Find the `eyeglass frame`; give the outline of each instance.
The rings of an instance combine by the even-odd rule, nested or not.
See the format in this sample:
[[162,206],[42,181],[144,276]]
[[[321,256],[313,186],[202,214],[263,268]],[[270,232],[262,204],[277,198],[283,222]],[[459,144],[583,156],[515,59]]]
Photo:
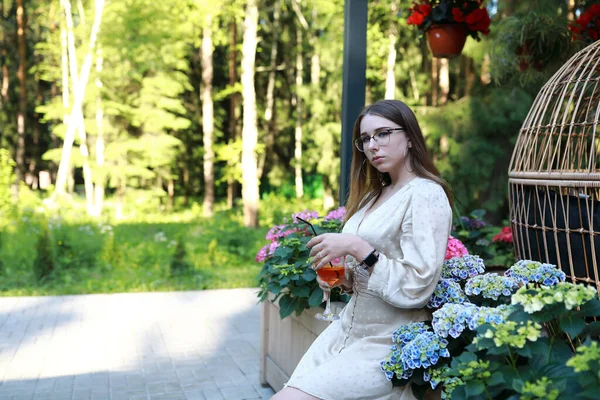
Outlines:
[[[387,132],[390,136],[393,131],[405,131],[405,129],[403,128],[385,128],[380,130],[372,135],[362,135],[358,138],[353,141],[354,144],[358,151],[363,152],[364,154],[365,150],[363,144],[363,149],[359,148],[359,143],[361,143],[362,139],[369,138],[369,141],[367,145],[370,144],[371,139],[375,141],[378,145],[383,146],[387,146],[387,142],[385,145],[379,143],[377,139],[375,137],[383,132]],[[389,144],[389,140],[388,138],[388,142]]]

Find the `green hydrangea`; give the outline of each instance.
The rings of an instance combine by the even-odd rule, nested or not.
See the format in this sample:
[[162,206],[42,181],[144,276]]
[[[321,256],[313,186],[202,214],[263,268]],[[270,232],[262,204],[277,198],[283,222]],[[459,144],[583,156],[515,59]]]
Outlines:
[[532,342],[536,341],[541,336],[542,328],[540,324],[529,321],[525,323],[518,323],[514,321],[507,321],[487,330],[482,336],[486,338],[492,339],[497,347],[500,347],[504,345],[511,347],[523,348],[528,340]]
[[283,276],[294,275],[300,274],[303,272],[303,268],[298,268],[293,265],[289,264],[281,264],[279,265],[274,265],[273,268],[277,270],[277,272]]
[[522,389],[522,394],[519,400],[554,400],[558,399],[560,392],[559,390],[552,387],[552,382],[545,376],[533,382],[526,382]]
[[547,305],[563,303],[567,311],[584,304],[597,296],[597,292],[595,288],[587,286],[565,282],[560,282],[556,286],[536,288],[532,285],[520,288],[512,297],[512,305],[518,304],[522,305],[525,311],[530,314],[541,310]]
[[443,389],[441,395],[441,399],[443,400],[447,400],[451,399],[453,391],[457,388],[465,384],[465,382],[461,379],[457,377],[450,377],[444,381],[444,384]]
[[600,377],[600,372],[597,367],[600,366],[600,348],[597,342],[593,341],[589,345],[585,346],[581,346],[577,349],[576,353],[572,358],[567,361],[567,365],[573,368],[577,373],[584,371],[595,370],[599,372],[599,379]]

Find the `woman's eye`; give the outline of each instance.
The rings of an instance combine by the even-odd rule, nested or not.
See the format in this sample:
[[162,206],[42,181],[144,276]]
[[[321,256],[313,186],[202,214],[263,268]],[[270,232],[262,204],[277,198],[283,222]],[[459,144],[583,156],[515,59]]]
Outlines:
[[391,132],[389,131],[382,131],[376,134],[377,138],[382,138],[387,136],[390,135]]
[[366,136],[362,137],[360,138],[362,139],[360,139],[363,144],[365,144],[369,143],[370,139],[370,137]]

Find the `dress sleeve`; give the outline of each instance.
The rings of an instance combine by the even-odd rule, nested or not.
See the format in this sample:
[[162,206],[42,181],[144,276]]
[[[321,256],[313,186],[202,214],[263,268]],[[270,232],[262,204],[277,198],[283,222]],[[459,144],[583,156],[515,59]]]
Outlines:
[[402,257],[392,259],[381,253],[368,281],[367,289],[378,295],[385,301],[398,308],[422,308],[427,303],[435,288],[439,279],[445,256],[452,220],[452,212],[444,191],[440,186],[436,185],[425,190],[415,190],[402,223],[401,235],[399,239],[402,252]]

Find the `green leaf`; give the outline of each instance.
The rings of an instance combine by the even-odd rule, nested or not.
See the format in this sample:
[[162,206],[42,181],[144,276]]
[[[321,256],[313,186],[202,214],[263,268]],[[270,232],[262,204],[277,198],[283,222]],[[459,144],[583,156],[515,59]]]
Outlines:
[[522,348],[516,348],[516,352],[520,355],[528,358],[532,356],[532,353],[530,347],[526,345]]
[[310,293],[310,287],[306,286],[301,286],[297,287],[293,287],[291,291],[293,295],[295,295],[297,297],[305,297],[305,298],[309,297]]
[[323,292],[321,288],[317,286],[312,290],[312,291],[308,300],[308,303],[310,307],[316,307],[320,305],[323,301]]
[[468,396],[469,397],[478,396],[482,394],[485,390],[485,387],[483,383],[479,381],[475,380],[471,381],[466,382],[466,392]]
[[582,332],[585,327],[585,321],[581,319],[575,319],[568,316],[560,320],[560,326],[562,330],[568,334],[571,338],[575,338],[577,336]]
[[281,320],[282,319],[283,319],[290,315],[294,310],[295,308],[297,299],[293,298],[288,294],[281,296],[279,303],[280,310],[279,311]]
[[524,384],[523,380],[517,378],[512,381],[512,383],[511,387],[517,392],[521,393],[523,388]]
[[503,373],[499,371],[497,371],[492,374],[487,383],[491,386],[494,386],[505,382],[504,379],[505,379]]
[[461,400],[466,399],[468,398],[465,385],[461,385],[454,389],[451,396],[452,400]]
[[286,285],[290,282],[290,278],[288,277],[283,277],[279,282],[281,286],[285,286]]
[[311,268],[307,268],[302,275],[302,278],[307,281],[309,282],[316,279],[316,272]]
[[279,284],[272,282],[267,285],[267,290],[272,293],[276,295],[280,293],[282,289],[282,288]]
[[600,299],[594,298],[581,306],[579,311],[573,312],[573,316],[582,317],[600,317]]
[[600,321],[593,321],[587,325],[585,329],[585,333],[590,336],[600,336]]

